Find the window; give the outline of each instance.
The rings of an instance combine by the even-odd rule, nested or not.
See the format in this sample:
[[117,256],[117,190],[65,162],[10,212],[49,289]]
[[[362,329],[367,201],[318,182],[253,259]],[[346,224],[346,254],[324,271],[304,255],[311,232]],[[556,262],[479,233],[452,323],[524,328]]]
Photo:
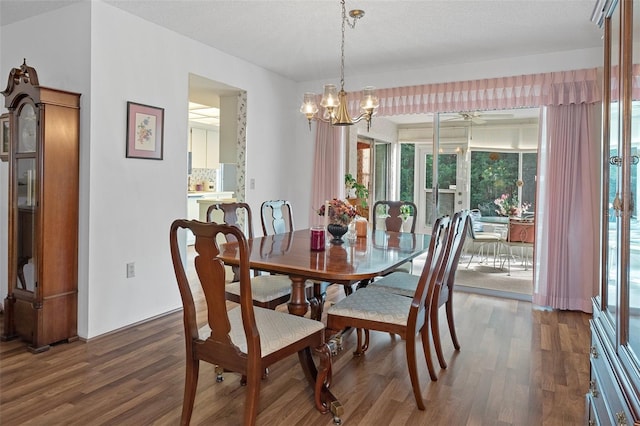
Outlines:
[[405,201],[410,201],[414,202],[414,187],[415,165],[415,150],[416,148],[414,144],[407,143],[403,143],[400,147],[400,200]]
[[470,209],[478,208],[484,216],[498,216],[494,200],[506,194],[514,199],[524,210],[533,211],[535,204],[537,163],[537,153],[531,153],[472,151],[470,169]]
[[386,143],[381,143],[375,142],[375,166],[374,170],[375,174],[374,183],[375,186],[374,191],[374,201],[387,200],[388,195],[387,191],[388,185],[388,176],[389,150],[390,144]]

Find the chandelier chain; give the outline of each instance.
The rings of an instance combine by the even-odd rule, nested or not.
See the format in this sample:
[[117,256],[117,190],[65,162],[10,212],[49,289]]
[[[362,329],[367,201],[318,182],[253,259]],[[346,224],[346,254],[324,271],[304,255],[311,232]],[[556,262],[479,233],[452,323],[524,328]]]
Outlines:
[[345,0],[341,0],[342,12],[342,16],[341,39],[341,78],[340,82],[341,86],[341,90],[344,90],[344,68],[345,46],[345,24],[347,20],[346,13]]
[[353,29],[357,21],[363,17],[365,12],[359,9],[350,10],[347,18],[345,0],[340,0],[342,13],[341,32],[340,82],[340,91],[337,92],[335,84],[324,84],[324,92],[320,104],[324,111],[324,116],[317,116],[319,109],[316,100],[316,93],[308,92],[304,93],[303,103],[300,110],[307,118],[309,122],[309,128],[311,131],[311,121],[316,120],[329,123],[334,126],[349,126],[362,120],[366,120],[367,124],[367,131],[369,131],[372,117],[379,105],[379,101],[374,87],[370,86],[365,87],[362,91],[362,96],[360,99],[360,107],[362,112],[357,118],[352,119],[349,113],[348,98],[347,94],[344,89],[345,57],[345,39],[346,25]]

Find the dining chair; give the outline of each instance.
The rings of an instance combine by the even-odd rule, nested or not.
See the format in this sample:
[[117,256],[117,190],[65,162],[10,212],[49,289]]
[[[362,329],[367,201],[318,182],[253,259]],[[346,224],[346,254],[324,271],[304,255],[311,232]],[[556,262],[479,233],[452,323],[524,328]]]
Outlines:
[[[262,203],[260,211],[261,223],[264,235],[276,235],[294,231],[295,229],[292,206],[288,200],[269,200]],[[311,318],[318,319],[318,304],[323,304],[326,299],[326,289],[329,284],[324,282],[308,280],[306,283],[307,297],[310,303]]]
[[[412,217],[409,228],[409,232],[414,233],[416,225],[417,209],[416,205],[412,202],[406,201],[397,201],[384,200],[375,202],[374,207],[374,215],[378,217],[379,210],[383,210],[385,230],[395,232],[403,232],[405,222]],[[377,220],[373,220],[372,229],[375,231],[377,227]],[[405,209],[409,210],[408,215],[402,211]],[[403,219],[403,216],[407,216],[407,219]]]
[[291,231],[295,229],[293,219],[292,207],[289,201],[285,200],[270,200],[268,201],[264,201],[261,206],[261,223],[264,235],[269,235],[280,234]]
[[[382,210],[382,216],[384,216],[384,229],[388,231],[397,232],[406,232],[415,233],[417,210],[415,203],[408,201],[397,201],[384,200],[378,201],[374,204],[374,218],[371,230],[376,231],[377,227],[379,209]],[[411,272],[413,267],[413,262],[411,261],[397,267],[394,271],[400,271]],[[408,231],[405,231],[406,227],[406,221],[411,220]],[[408,216],[405,218],[402,216]]]
[[484,261],[488,261],[489,255],[489,247],[493,248],[494,268],[496,267],[496,260],[499,250],[499,245],[503,240],[503,234],[496,232],[483,231],[483,227],[480,222],[482,215],[479,209],[473,209],[470,211],[471,225],[468,231],[471,238],[469,246],[471,250],[471,255],[467,267],[468,269],[476,253],[480,259],[479,263],[483,263]]
[[[533,252],[535,241],[535,219],[525,219],[509,218],[508,230],[506,238],[502,241],[502,245],[506,248],[507,252],[504,257],[506,258],[507,266],[507,275],[510,276],[511,268],[511,260],[514,259],[513,250],[514,247],[519,247],[521,250],[521,259],[526,271],[528,268],[528,258],[529,252]],[[500,266],[502,267],[505,263],[504,258]]]
[[[438,311],[440,307],[445,306],[448,325],[454,348],[459,351],[460,347],[455,328],[453,305],[453,290],[457,268],[471,221],[468,211],[460,211],[455,213],[451,221],[445,240],[441,240],[445,237],[438,238],[446,254],[445,260],[435,279],[430,311],[431,315],[430,321],[431,331],[435,349],[441,368],[448,368],[443,355],[439,329],[439,320]],[[412,297],[418,284],[419,277],[405,272],[395,272],[391,274],[373,282],[368,287],[407,297]],[[437,231],[434,227],[433,232],[435,236]]]
[[[278,275],[262,274],[258,271],[254,271],[254,275],[251,279],[251,285],[254,305],[274,310],[277,306],[289,301],[291,292],[291,281],[287,275]],[[215,212],[222,212],[221,222],[244,230],[244,234],[249,239],[253,239],[252,213],[249,204],[240,202],[211,204],[207,210],[206,217],[208,222],[220,221]],[[225,288],[225,294],[228,300],[238,303],[240,302],[240,285],[237,267],[232,267],[233,275],[232,281]],[[235,241],[230,233],[226,240]]]
[[[421,336],[423,350],[431,380],[436,381],[437,377],[434,370],[429,347],[429,333],[428,322],[430,318],[429,310],[437,274],[444,261],[443,245],[435,243],[441,239],[440,235],[448,231],[449,217],[438,218],[434,226],[436,232],[430,243],[431,261],[425,263],[412,297],[411,298],[368,287],[362,288],[331,306],[327,312],[327,330],[338,331],[351,327],[356,329],[357,339],[357,346],[354,356],[362,356],[369,347],[369,330],[398,334],[405,342],[405,350],[408,369],[416,404],[420,410],[424,410],[425,406],[418,376],[416,353],[416,335]],[[362,338],[364,333],[364,343]]]
[[[242,374],[241,384],[246,384],[243,425],[255,425],[258,412],[260,389],[263,372],[268,366],[289,356],[297,353],[304,373],[313,391],[313,399],[316,409],[323,414],[331,410],[334,415],[334,421],[338,421],[342,407],[326,386],[331,381],[331,360],[329,348],[324,342],[324,326],[321,322],[255,306],[252,302],[252,287],[249,268],[249,246],[243,233],[236,226],[179,219],[173,222],[170,229],[170,248],[173,266],[183,306],[183,320],[186,349],[186,371],[181,424],[188,425],[192,415],[196,395],[200,360],[215,364],[218,368]],[[239,264],[240,305],[227,310],[225,294],[226,281],[224,263],[220,258],[219,235],[238,242]],[[195,255],[192,260],[198,279],[189,282],[181,254],[177,236],[180,229],[190,229],[195,236]],[[192,288],[204,295],[207,311],[207,323],[200,328],[197,322],[196,310]],[[319,367],[314,362],[312,351],[319,357]]]

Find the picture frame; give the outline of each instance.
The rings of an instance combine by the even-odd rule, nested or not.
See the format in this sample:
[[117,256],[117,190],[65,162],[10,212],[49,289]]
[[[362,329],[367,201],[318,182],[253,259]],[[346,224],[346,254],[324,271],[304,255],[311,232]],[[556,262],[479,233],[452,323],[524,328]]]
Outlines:
[[127,101],[127,127],[126,150],[126,157],[131,158],[163,160],[163,138],[164,116],[164,108],[156,107]]
[[8,161],[9,151],[10,137],[9,116],[8,112],[4,114],[0,115],[0,160],[6,162]]

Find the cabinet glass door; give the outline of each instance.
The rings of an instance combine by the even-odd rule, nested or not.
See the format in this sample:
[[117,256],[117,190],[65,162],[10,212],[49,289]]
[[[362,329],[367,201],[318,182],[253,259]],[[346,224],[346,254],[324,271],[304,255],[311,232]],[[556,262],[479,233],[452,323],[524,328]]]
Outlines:
[[609,169],[605,171],[609,177],[608,196],[608,229],[605,234],[607,255],[607,284],[603,302],[606,306],[606,313],[616,329],[615,325],[617,321],[618,301],[618,276],[620,248],[618,243],[619,239],[619,206],[622,195],[620,191],[621,179],[621,168],[618,160],[622,154],[621,150],[620,123],[620,72],[619,68],[620,30],[620,8],[616,8],[610,19],[610,35],[611,39],[610,50],[610,128],[608,152],[609,160]]
[[[635,358],[639,366],[640,352],[640,219],[638,215],[639,208],[637,194],[639,189],[640,179],[640,167],[637,162],[640,158],[640,141],[637,136],[632,138],[631,155],[631,189],[630,193],[631,201],[630,225],[629,269],[627,295],[629,306],[629,317],[628,331],[629,347],[635,355]],[[633,101],[632,135],[640,135],[640,101]]]
[[640,1],[633,1],[633,10],[632,73],[632,89],[631,128],[630,191],[631,203],[629,241],[629,269],[627,295],[629,306],[629,322],[626,328],[628,332],[628,346],[638,368],[640,368],[640,224],[638,200],[637,194],[640,189],[640,167],[638,163],[640,159],[640,88],[637,81],[640,76],[640,34],[636,27],[640,26]]

